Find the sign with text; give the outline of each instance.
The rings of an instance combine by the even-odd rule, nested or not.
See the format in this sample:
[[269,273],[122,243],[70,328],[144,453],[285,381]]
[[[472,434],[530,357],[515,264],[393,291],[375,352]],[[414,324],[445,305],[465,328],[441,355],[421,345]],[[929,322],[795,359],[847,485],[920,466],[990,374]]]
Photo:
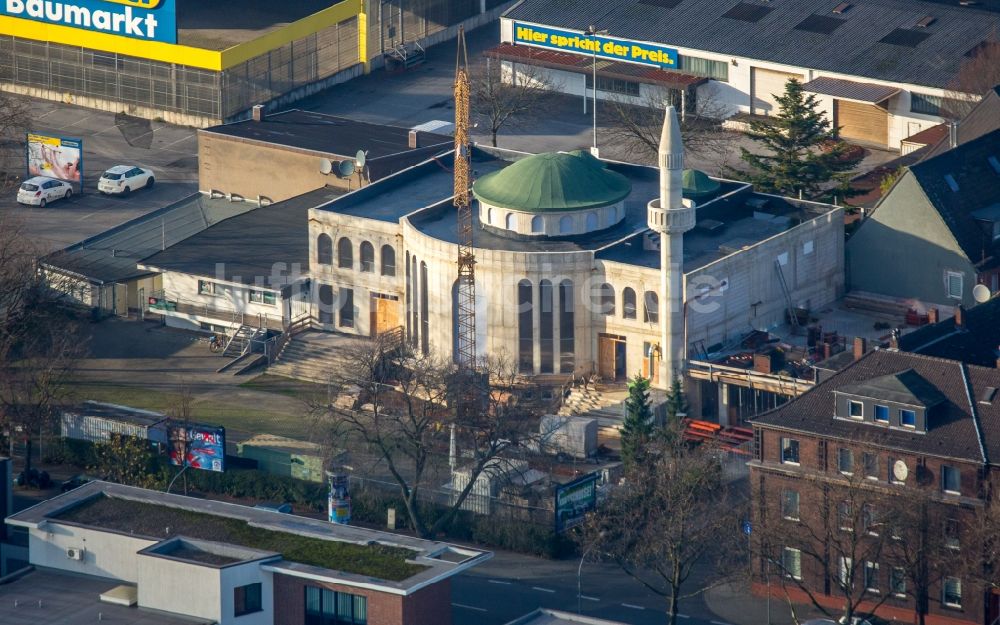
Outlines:
[[37,21],[55,25],[77,28],[143,40],[171,43],[176,43],[176,0],[0,0],[0,15]]
[[218,472],[225,472],[225,429],[220,427],[191,424],[187,425],[171,425],[168,429],[169,453],[169,463],[174,466],[187,467]]
[[665,69],[678,69],[678,50],[654,44],[602,36],[591,36],[581,32],[513,22],[514,43],[546,48],[570,53],[593,56],[604,59],[649,65]]
[[597,501],[597,491],[596,487],[599,476],[595,473],[591,473],[569,483],[555,487],[555,532],[562,532],[583,522],[586,513],[595,509]]
[[83,157],[81,140],[43,135],[34,133],[29,133],[26,140],[28,177],[41,176],[57,179],[74,184],[82,184]]

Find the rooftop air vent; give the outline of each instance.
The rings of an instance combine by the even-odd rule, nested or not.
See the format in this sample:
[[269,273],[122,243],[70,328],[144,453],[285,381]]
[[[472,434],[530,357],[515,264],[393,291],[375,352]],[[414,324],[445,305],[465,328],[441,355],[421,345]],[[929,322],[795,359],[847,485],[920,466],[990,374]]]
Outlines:
[[936,21],[936,18],[932,16],[925,16],[916,23],[916,27],[921,28],[927,28]]
[[835,14],[842,14],[848,11],[853,5],[847,2],[842,2],[835,7],[832,11]]
[[997,393],[997,387],[986,387],[983,391],[980,397],[979,402],[981,404],[988,405],[992,404]]

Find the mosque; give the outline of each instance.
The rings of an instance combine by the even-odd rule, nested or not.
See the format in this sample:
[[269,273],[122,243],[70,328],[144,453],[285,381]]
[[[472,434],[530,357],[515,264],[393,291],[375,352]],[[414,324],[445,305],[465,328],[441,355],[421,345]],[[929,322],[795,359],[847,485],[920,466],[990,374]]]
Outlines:
[[[705,417],[731,418],[726,406],[743,400],[741,393],[773,392],[787,397],[785,386],[769,391],[747,374],[721,379],[712,363],[718,355],[734,352],[747,338],[782,326],[803,311],[819,311],[844,294],[844,218],[842,208],[755,192],[752,186],[684,169],[684,150],[675,111],[669,108],[663,125],[658,168],[601,160],[584,151],[531,154],[472,147],[477,354],[505,355],[528,380],[553,387],[583,377],[618,383],[637,373],[650,378],[656,388],[668,388],[675,376],[683,377],[693,409]],[[327,185],[231,216],[138,262],[155,286],[143,315],[161,315],[166,325],[231,335],[227,350],[280,334],[288,348],[275,347],[274,372],[315,380],[326,376],[338,337],[399,333],[419,351],[457,360],[457,213],[453,203],[452,149],[447,145],[435,155],[349,191]],[[204,191],[200,203],[227,201]]]

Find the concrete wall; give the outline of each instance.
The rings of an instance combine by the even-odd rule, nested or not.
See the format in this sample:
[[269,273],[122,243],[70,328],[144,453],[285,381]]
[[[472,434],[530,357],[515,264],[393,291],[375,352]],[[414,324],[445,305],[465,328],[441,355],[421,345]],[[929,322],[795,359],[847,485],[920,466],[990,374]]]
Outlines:
[[[30,561],[32,565],[52,568],[64,571],[114,579],[134,583],[139,581],[139,570],[137,552],[152,545],[155,541],[116,534],[63,524],[49,522],[43,529],[30,529],[29,534],[29,545]],[[67,548],[84,549],[83,560],[73,560],[67,557]]]
[[[256,320],[260,316],[280,321],[285,313],[280,293],[276,293],[276,304],[272,305],[250,302],[249,295],[250,287],[174,272],[164,272],[162,276],[163,291],[167,300],[189,305],[193,307],[205,307],[209,310],[221,311],[222,315],[213,316],[206,314],[212,321],[221,325],[226,321],[239,325],[243,317],[252,317]],[[216,295],[201,295],[198,291],[198,282],[203,279],[216,283]]]
[[220,585],[221,569],[145,554],[131,556],[136,560],[138,573],[137,586],[139,607],[184,614],[222,623],[225,616],[232,616],[232,597],[229,596],[229,611],[223,611],[222,602],[225,598]]
[[[962,304],[973,307],[972,289],[976,283],[976,272],[939,214],[933,207],[912,174],[907,171],[871,215],[858,229],[848,242],[846,248],[848,287],[852,289],[947,306]],[[963,274],[963,299],[948,298],[946,286],[947,271]]]

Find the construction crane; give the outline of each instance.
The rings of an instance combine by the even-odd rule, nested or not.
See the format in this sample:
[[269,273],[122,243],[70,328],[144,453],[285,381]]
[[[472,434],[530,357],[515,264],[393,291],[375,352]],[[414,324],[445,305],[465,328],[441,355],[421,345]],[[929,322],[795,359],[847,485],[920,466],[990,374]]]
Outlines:
[[458,259],[457,312],[457,363],[459,367],[472,371],[476,370],[475,267],[473,218],[470,196],[471,156],[468,136],[470,119],[470,89],[467,53],[463,28],[459,27],[454,88],[455,123],[454,184],[454,205],[457,209]]

